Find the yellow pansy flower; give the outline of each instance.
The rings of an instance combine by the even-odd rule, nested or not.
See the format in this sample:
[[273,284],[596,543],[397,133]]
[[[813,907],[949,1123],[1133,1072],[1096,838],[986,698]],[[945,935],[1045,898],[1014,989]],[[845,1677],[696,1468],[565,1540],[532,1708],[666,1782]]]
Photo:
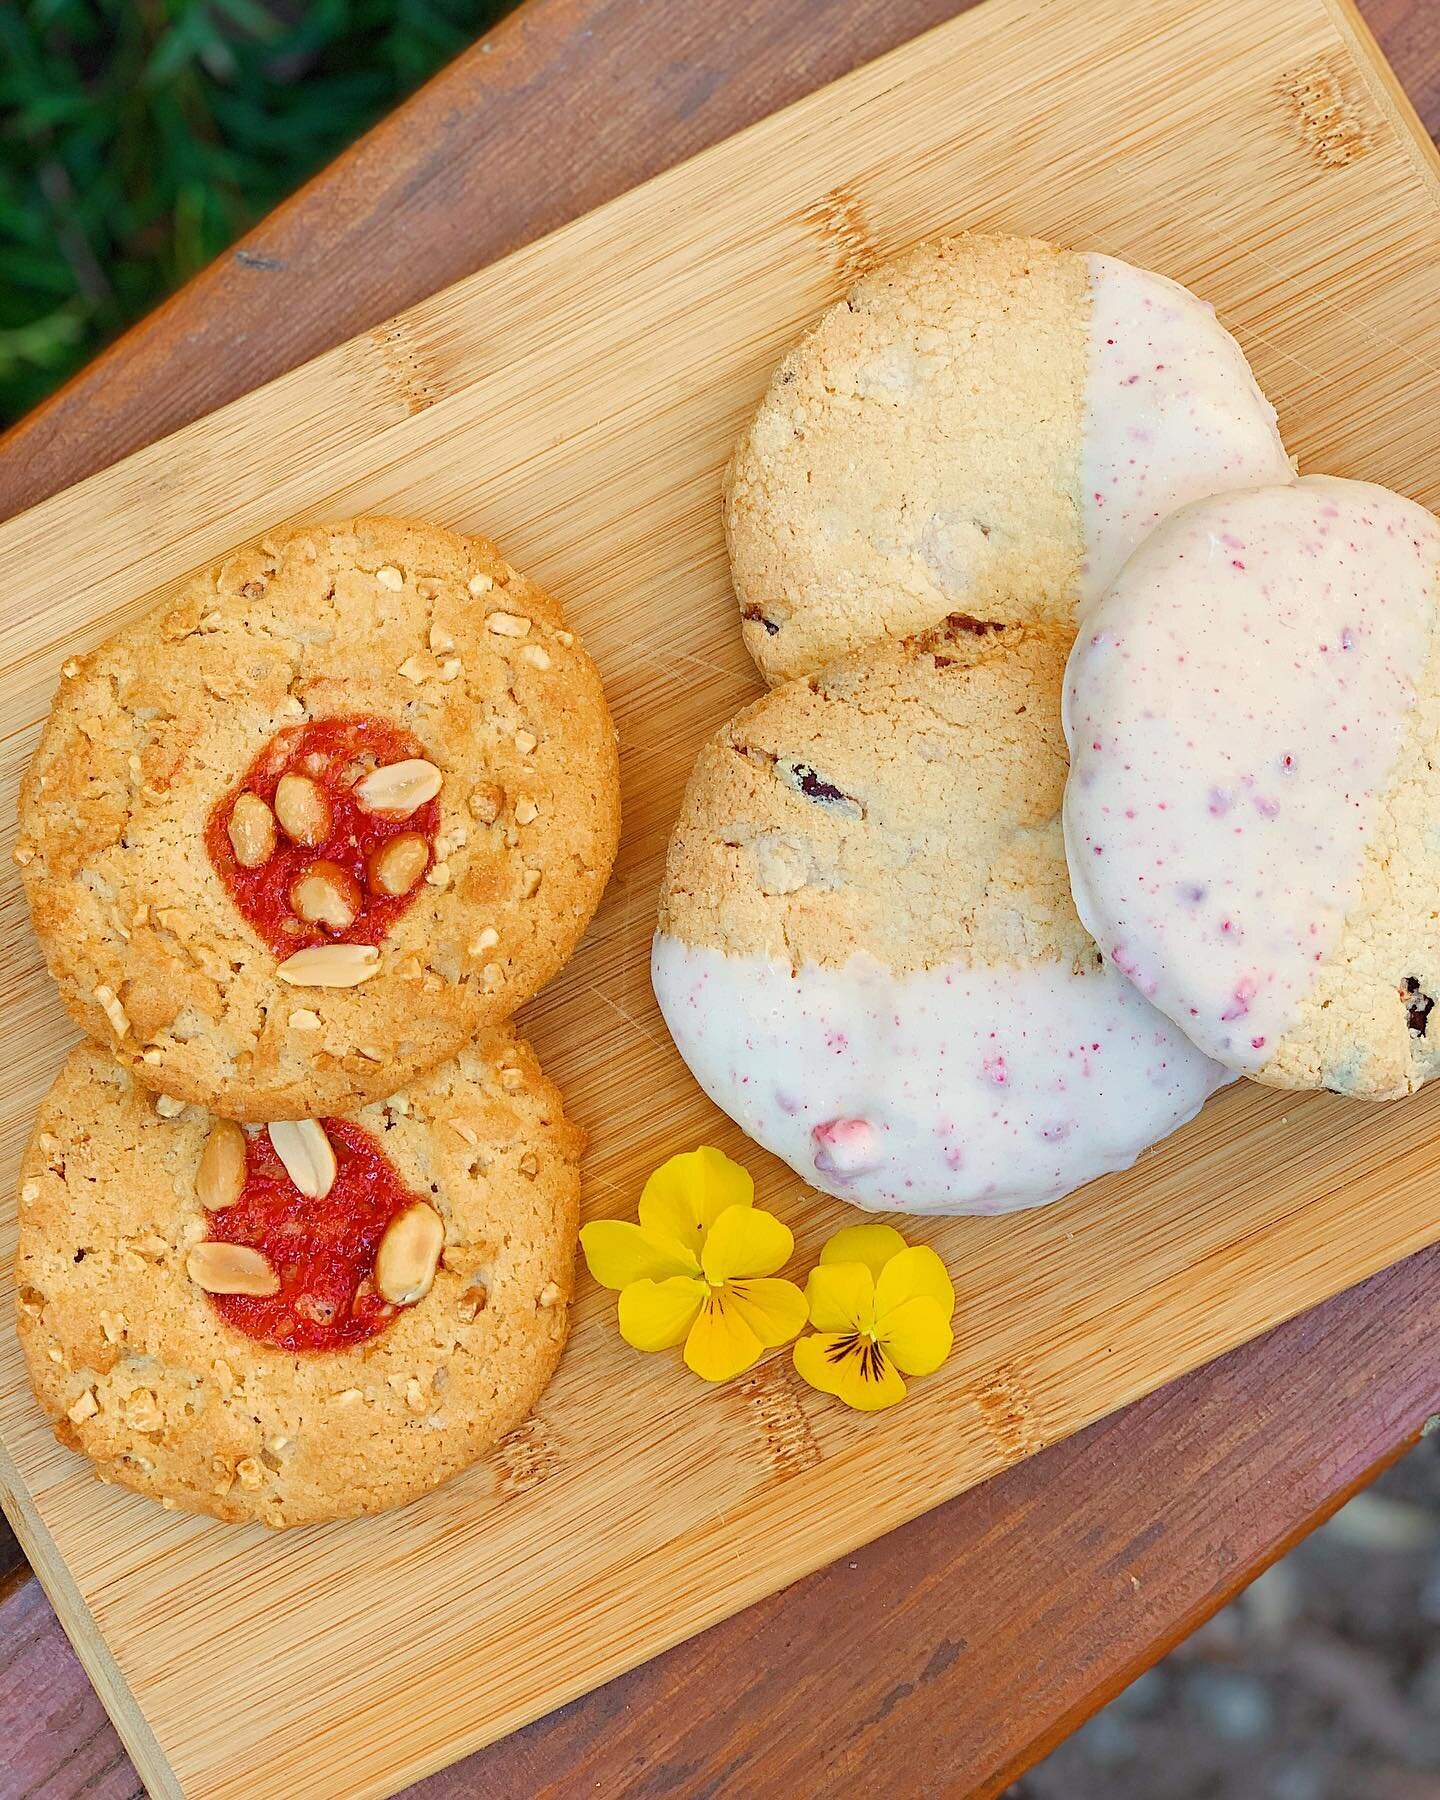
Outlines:
[[683,1343],[686,1366],[707,1381],[724,1381],[752,1366],[765,1350],[791,1341],[805,1324],[807,1302],[795,1283],[773,1277],[793,1253],[793,1234],[774,1216],[754,1207],[754,1183],[747,1170],[712,1147],[670,1157],[648,1180],[639,1201],[639,1224],[616,1220],[593,1221],[581,1230],[581,1242],[590,1272],[600,1284],[619,1291],[619,1327],[626,1342],[643,1351],[657,1351]]
[[887,1225],[873,1224],[844,1228],[829,1239],[807,1284],[806,1297],[815,1332],[795,1342],[792,1354],[796,1370],[808,1384],[860,1410],[879,1410],[903,1399],[907,1390],[903,1376],[930,1374],[944,1362],[953,1344],[954,1290],[940,1257],[926,1246],[907,1247],[901,1233]]

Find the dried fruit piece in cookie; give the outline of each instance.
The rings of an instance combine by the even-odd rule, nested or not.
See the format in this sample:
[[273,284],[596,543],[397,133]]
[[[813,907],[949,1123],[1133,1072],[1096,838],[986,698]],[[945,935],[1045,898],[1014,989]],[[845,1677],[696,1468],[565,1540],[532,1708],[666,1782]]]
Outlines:
[[[409,1501],[474,1461],[523,1420],[541,1394],[565,1342],[577,1219],[580,1138],[528,1048],[505,1031],[488,1036],[404,1090],[348,1116],[304,1121],[290,1133],[220,1121],[193,1105],[171,1115],[98,1045],[82,1044],[67,1061],[44,1104],[22,1166],[17,1259],[20,1337],[35,1389],[63,1444],[88,1455],[105,1477],[188,1509],[279,1526],[351,1515]],[[323,1199],[298,1187],[274,1138],[306,1176],[323,1140],[336,1171]]]
[[390,519],[293,529],[221,560],[173,602],[138,620],[89,656],[70,661],[23,789],[19,856],[36,929],[65,1002],[82,1025],[151,1087],[240,1119],[327,1117],[396,1088],[510,1014],[565,962],[599,901],[619,835],[616,740],[597,674],[555,602],[482,539]]

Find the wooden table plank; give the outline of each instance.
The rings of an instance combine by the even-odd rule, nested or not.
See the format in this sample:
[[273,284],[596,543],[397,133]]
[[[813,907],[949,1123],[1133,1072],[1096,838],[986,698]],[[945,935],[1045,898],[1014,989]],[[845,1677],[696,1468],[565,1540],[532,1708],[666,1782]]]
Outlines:
[[[424,1796],[814,1791],[886,1785],[900,1792],[994,1792],[1399,1452],[1440,1399],[1433,1347],[1440,1318],[1439,1247],[1240,1350],[423,1785]],[[663,31],[645,0],[530,0],[526,7],[0,444],[0,513],[16,510],[313,354],[961,8],[932,0],[863,8],[848,0],[739,0],[721,13],[705,0],[668,0]],[[24,1721],[0,1769],[0,1798],[135,1795],[139,1786],[33,1579],[0,1575],[0,1717]],[[1425,0],[1363,0],[1363,10],[1432,131],[1440,124],[1440,11]],[[16,1558],[9,1538],[0,1540],[0,1572]]]
[[0,1718],[5,1721],[6,1742],[0,1768],[0,1795],[5,1800],[67,1800],[83,1794],[87,1800],[137,1800],[144,1790],[103,1708],[33,1576],[0,1578]]

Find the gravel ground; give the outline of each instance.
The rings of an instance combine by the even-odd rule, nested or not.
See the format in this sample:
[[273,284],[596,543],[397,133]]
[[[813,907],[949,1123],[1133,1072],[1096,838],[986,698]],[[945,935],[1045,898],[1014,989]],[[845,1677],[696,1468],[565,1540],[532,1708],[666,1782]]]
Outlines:
[[1429,1437],[1160,1663],[1141,1677],[1011,1790],[1006,1800],[1440,1800],[1440,1432]]

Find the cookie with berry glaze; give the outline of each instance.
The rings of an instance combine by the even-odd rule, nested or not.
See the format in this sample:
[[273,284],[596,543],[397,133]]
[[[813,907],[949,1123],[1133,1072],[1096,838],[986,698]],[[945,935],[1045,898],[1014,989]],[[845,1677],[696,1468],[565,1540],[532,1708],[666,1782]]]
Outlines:
[[731,462],[724,501],[732,570],[748,650],[771,683],[815,669],[870,637],[919,631],[955,609],[998,619],[1073,621],[1154,525],[1181,504],[1211,493],[1284,481],[1292,472],[1270,407],[1237,344],[1205,303],[1173,281],[1098,253],[1082,254],[1032,239],[970,235],[924,244],[865,276],[782,361]]
[[864,1207],[919,1212],[1001,1212],[1045,1202],[1130,1161],[1196,1111],[1223,1074],[1102,961],[1071,904],[1059,817],[1066,763],[1058,710],[1068,632],[955,617],[918,637],[875,645],[746,708],[701,750],[670,844],[652,960],[653,987],[675,1043],[702,1087],[743,1129],[817,1188]]
[[22,790],[17,858],[45,957],[72,1014],[148,1086],[235,1117],[262,1119],[333,1112],[392,1091],[516,1010],[566,959],[599,900],[619,834],[617,744],[598,675],[554,601],[481,539],[399,520],[364,518],[287,531],[230,557],[86,657],[69,663]]
[[386,1100],[323,1123],[249,1128],[151,1093],[93,1043],[75,1049],[42,1106],[22,1167],[16,1276],[19,1332],[33,1386],[62,1443],[90,1458],[100,1475],[180,1508],[279,1527],[371,1512],[411,1500],[472,1463],[525,1418],[552,1375],[565,1341],[577,1224],[581,1132],[564,1118],[559,1095],[527,1047],[502,1029]]
[[1073,763],[1064,812],[1076,905],[1108,956],[1211,1057],[1266,1084],[1382,1099],[1409,1093],[1440,1071],[1440,1032],[1431,1029],[1431,1008],[1440,991],[1440,920],[1435,903],[1440,781],[1440,523],[1419,505],[1372,484],[1309,476],[1293,486],[1214,498],[1181,511],[1135,554],[1080,632],[1067,676],[1066,719]]

